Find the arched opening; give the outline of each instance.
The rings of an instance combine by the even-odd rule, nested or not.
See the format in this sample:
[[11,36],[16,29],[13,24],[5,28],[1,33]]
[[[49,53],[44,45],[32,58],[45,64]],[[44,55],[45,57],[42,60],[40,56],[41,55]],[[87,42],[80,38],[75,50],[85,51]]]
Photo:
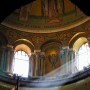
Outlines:
[[30,65],[29,58],[31,54],[31,50],[30,49],[27,45],[23,44],[19,44],[21,45],[17,45],[15,48],[15,52],[13,62],[13,73],[18,74],[18,76],[27,77],[28,77],[29,73],[29,71],[30,67],[29,69]]
[[13,73],[15,73],[19,75],[24,77],[28,77],[29,65],[29,58],[27,54],[28,53],[26,53],[23,51],[17,51],[16,53],[15,51],[14,59],[13,63],[14,62],[13,68],[14,66],[13,71]]
[[86,43],[82,45],[79,49],[77,53],[78,65],[78,70],[82,70],[89,65],[90,65],[90,48],[88,43]]
[[75,52],[75,58],[76,66],[78,71],[85,69],[86,66],[87,68],[90,63],[90,48],[88,43],[88,39],[85,37],[78,37],[74,42],[72,46],[72,47]]
[[78,51],[81,46],[87,42],[88,42],[87,38],[85,37],[80,37],[75,41],[74,42],[74,43],[72,47],[74,51]]

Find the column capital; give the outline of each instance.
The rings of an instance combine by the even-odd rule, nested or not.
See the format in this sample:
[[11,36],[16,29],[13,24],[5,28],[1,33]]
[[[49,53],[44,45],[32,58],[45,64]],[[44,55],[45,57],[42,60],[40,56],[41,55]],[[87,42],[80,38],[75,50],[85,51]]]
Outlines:
[[7,45],[8,48],[12,48],[13,50],[13,46],[8,44]]
[[69,49],[69,46],[65,46],[63,47],[61,48],[63,49]]
[[73,48],[69,48],[69,51],[74,51]]
[[12,45],[7,44],[6,48],[11,51],[14,51],[14,49]]
[[41,52],[41,50],[39,48],[38,50],[34,50],[34,53]]

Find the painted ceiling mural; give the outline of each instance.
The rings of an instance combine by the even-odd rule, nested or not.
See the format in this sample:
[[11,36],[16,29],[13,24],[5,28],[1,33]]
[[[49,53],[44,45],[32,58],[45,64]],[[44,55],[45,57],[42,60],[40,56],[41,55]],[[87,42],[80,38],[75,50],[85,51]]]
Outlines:
[[83,22],[89,18],[78,9],[80,8],[78,8],[68,0],[37,0],[16,10],[3,21],[5,22],[2,22],[2,24],[13,28],[19,30],[25,31],[27,32],[44,33],[55,32],[67,29],[69,27],[67,26],[72,26],[78,22]]

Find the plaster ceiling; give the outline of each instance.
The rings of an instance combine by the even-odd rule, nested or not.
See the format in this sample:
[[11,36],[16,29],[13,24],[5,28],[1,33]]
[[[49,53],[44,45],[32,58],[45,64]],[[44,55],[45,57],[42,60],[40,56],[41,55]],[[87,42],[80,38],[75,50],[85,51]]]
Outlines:
[[15,29],[28,32],[39,33],[47,33],[56,32],[64,30],[67,30],[74,27],[79,25],[89,20],[89,17],[85,15],[81,10],[68,0],[37,0],[33,2],[21,7],[22,8],[17,9],[2,22],[2,24]]

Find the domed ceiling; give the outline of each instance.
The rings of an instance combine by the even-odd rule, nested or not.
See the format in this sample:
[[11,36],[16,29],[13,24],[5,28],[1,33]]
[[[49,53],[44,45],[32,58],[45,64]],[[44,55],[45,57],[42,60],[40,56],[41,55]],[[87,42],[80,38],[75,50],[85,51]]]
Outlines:
[[74,27],[79,25],[83,23],[89,19],[89,17],[85,15],[82,11],[80,11],[78,7],[77,7],[68,0],[37,0],[16,10],[3,21],[2,24],[15,29],[28,32],[41,33],[47,33],[56,32],[64,30],[67,30]]

